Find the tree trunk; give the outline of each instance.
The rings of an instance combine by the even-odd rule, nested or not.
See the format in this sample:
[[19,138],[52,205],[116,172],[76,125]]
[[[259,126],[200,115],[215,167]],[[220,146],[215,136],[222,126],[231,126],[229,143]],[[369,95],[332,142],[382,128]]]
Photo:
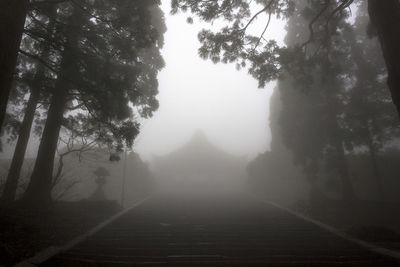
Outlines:
[[352,200],[356,199],[354,188],[351,180],[344,152],[343,146],[344,145],[340,144],[341,148],[339,158],[340,156],[340,169],[339,167],[341,181],[342,185],[342,189],[343,199],[346,200]]
[[22,124],[19,130],[19,135],[12,160],[5,186],[2,197],[2,201],[6,202],[10,202],[15,199],[21,168],[23,164],[26,150],[30,135],[31,128],[40,94],[40,90],[38,88],[34,88],[31,93],[27,106]]
[[388,74],[388,84],[392,97],[394,103],[400,116],[400,0],[368,0],[369,9],[369,13],[372,25],[376,29],[382,49],[383,55],[386,63]]
[[[42,80],[45,74],[45,67],[40,63],[36,66],[37,70],[31,85],[31,94],[27,106],[22,124],[20,129],[17,143],[9,171],[2,197],[2,201],[6,202],[10,202],[15,200],[16,193],[18,185],[18,182],[26,151],[27,146],[30,136],[33,121],[42,90]],[[42,58],[47,58],[49,55],[50,47],[50,43],[45,43],[41,55]],[[51,38],[54,31],[54,23],[52,20],[48,25],[48,38]],[[56,15],[56,5],[53,5],[50,11],[50,15]]]
[[345,151],[341,140],[336,140],[335,143],[335,148],[337,155],[337,166],[339,175],[341,182],[342,192],[342,196],[344,200],[349,201],[356,199],[354,188],[351,180],[350,177],[349,171],[345,154]]
[[[338,105],[335,93],[334,87],[330,86],[327,86],[328,90],[327,92],[328,118],[331,123],[329,131],[329,137],[331,141],[331,145],[335,148],[334,149],[335,168],[341,182],[341,188],[343,200],[350,201],[356,198],[353,186],[350,177],[349,170],[343,145],[342,131],[340,128],[336,114],[339,114],[338,109]],[[327,81],[326,79],[327,84],[334,85],[336,81],[331,78],[333,77],[328,77]],[[324,70],[328,71],[329,69]]]
[[1,131],[5,116],[8,99],[12,84],[13,76],[16,67],[17,57],[25,22],[29,1],[30,0],[0,0],[0,131]]
[[51,202],[51,195],[54,160],[55,154],[57,147],[59,134],[63,120],[63,116],[67,101],[68,91],[64,85],[59,87],[57,91],[53,95],[49,109],[48,114],[38,151],[37,157],[30,182],[22,200],[27,206],[36,207],[41,207],[49,205]]
[[383,187],[382,178],[380,174],[377,158],[376,154],[376,150],[373,142],[370,129],[368,129],[368,134],[367,139],[370,157],[372,165],[372,167],[376,183],[377,188],[378,196],[381,200],[385,200],[385,196]]
[[54,160],[57,147],[60,130],[62,125],[64,112],[68,101],[68,96],[71,83],[70,79],[75,75],[79,75],[75,62],[75,47],[78,41],[79,35],[79,29],[81,18],[78,13],[73,11],[68,21],[66,33],[66,40],[64,49],[61,56],[60,70],[55,87],[48,112],[47,118],[40,143],[36,160],[30,182],[22,200],[25,205],[34,208],[39,208],[47,206],[51,204],[51,196],[54,164]]
[[[334,148],[335,152],[335,167],[341,183],[342,194],[343,200],[350,201],[355,199],[356,197],[350,176],[349,170],[343,145],[342,131],[339,126],[338,119],[336,114],[339,114],[338,109],[338,105],[334,89],[335,81],[332,77],[328,77],[326,80],[328,90],[327,93],[328,117],[331,122],[331,126],[329,127],[330,137],[331,143]],[[329,68],[327,68],[324,75],[331,72]]]

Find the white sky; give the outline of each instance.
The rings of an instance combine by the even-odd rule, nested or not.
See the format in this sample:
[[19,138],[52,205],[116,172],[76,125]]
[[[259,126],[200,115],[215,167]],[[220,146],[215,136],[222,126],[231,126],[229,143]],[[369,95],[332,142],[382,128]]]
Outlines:
[[[197,34],[200,29],[210,27],[195,19],[194,24],[186,24],[187,14],[169,16],[170,6],[169,0],[164,0],[162,7],[165,13],[168,30],[165,36],[165,44],[162,54],[166,62],[166,66],[159,75],[159,93],[158,98],[160,107],[153,117],[143,123],[141,132],[136,141],[135,150],[145,159],[150,160],[152,155],[164,154],[174,150],[188,141],[193,133],[200,128],[211,140],[230,153],[252,157],[268,149],[270,141],[269,116],[269,100],[274,84],[270,84],[263,90],[257,88],[257,81],[248,75],[246,70],[237,71],[234,65],[214,64],[199,58],[197,52],[200,45],[197,38]],[[285,34],[283,21],[272,20],[267,37],[276,39],[281,43]]]

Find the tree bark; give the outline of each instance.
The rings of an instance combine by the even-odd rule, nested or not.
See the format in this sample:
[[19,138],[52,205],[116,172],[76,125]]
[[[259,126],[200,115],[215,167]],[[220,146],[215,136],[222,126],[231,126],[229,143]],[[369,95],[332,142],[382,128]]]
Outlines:
[[12,84],[13,76],[15,70],[19,48],[21,40],[28,8],[29,0],[0,0],[0,131],[1,131],[6,111],[8,99]]
[[386,63],[388,74],[388,84],[392,97],[394,103],[400,116],[400,0],[368,0],[370,20],[377,33],[381,45],[384,58]]
[[31,92],[30,98],[29,98],[23,121],[20,129],[18,139],[10,167],[2,197],[2,202],[10,202],[15,199],[21,168],[23,164],[26,150],[28,142],[30,137],[30,133],[36,109],[40,96],[40,92],[38,88],[34,88]]

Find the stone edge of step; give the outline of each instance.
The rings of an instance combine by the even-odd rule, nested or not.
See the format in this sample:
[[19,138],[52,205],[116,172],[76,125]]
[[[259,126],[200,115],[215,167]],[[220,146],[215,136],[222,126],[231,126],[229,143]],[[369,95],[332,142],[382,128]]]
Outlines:
[[30,267],[37,266],[54,256],[60,253],[68,250],[87,239],[89,237],[93,235],[116,220],[135,208],[139,206],[152,197],[154,194],[146,197],[130,207],[123,210],[102,222],[95,226],[85,233],[75,238],[68,242],[63,246],[59,247],[53,246],[47,248],[39,252],[32,257],[22,261],[16,264],[15,267]]

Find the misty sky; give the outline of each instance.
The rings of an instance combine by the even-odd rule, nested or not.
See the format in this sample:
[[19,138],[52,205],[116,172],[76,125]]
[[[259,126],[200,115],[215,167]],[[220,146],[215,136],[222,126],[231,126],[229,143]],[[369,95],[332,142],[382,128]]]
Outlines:
[[[210,26],[195,20],[194,24],[186,24],[187,13],[174,16],[169,16],[170,4],[169,0],[164,0],[162,7],[165,13],[168,30],[165,36],[165,45],[162,53],[167,65],[159,75],[159,94],[158,99],[161,106],[152,118],[144,122],[139,136],[136,141],[135,150],[145,159],[151,159],[151,155],[156,155],[168,153],[188,141],[193,133],[200,128],[211,140],[230,153],[251,157],[269,148],[270,134],[268,118],[269,114],[269,100],[274,84],[270,84],[263,90],[257,88],[257,81],[249,76],[246,70],[236,71],[234,64],[214,64],[199,58],[197,52],[200,45],[197,39],[197,34],[201,28]],[[281,42],[285,34],[283,22],[275,20],[270,25],[267,37],[276,39]],[[253,28],[256,34],[261,29]]]
[[[258,89],[256,80],[247,74],[247,70],[237,71],[234,64],[216,64],[200,59],[197,53],[200,44],[197,38],[198,31],[204,28],[210,28],[209,24],[201,23],[196,18],[194,24],[185,23],[189,14],[169,15],[170,7],[170,0],[164,0],[162,6],[166,17],[167,31],[165,35],[165,44],[162,54],[167,65],[159,74],[159,93],[158,98],[160,107],[153,117],[142,122],[141,132],[135,142],[134,150],[140,154],[143,159],[151,161],[152,155],[161,155],[171,152],[187,142],[196,130],[201,130],[209,137],[211,141],[230,153],[250,158],[268,149],[271,138],[268,119],[269,115],[269,99],[275,84],[271,83],[264,89]],[[275,39],[281,44],[285,35],[284,22],[272,19],[266,37]],[[32,135],[25,157],[36,157],[39,138]],[[0,158],[10,158],[14,150],[15,142],[10,145],[5,145],[4,150],[0,154]],[[255,26],[248,28],[257,36],[263,29],[263,24],[257,25],[257,20]],[[265,23],[265,17],[260,17],[260,23]]]

